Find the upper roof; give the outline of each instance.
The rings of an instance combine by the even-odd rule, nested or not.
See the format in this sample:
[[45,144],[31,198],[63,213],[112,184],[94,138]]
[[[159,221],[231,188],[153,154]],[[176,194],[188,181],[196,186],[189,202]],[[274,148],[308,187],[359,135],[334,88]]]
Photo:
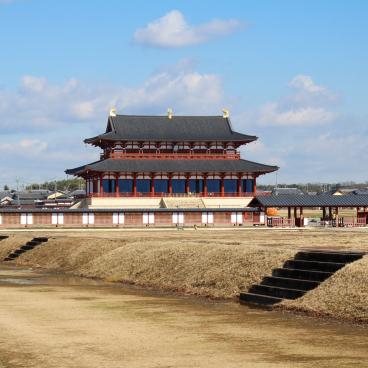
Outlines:
[[251,142],[257,139],[257,137],[232,131],[230,120],[221,116],[174,116],[170,119],[166,116],[150,116],[128,115],[117,115],[109,117],[105,133],[91,138],[85,139],[85,143],[99,144],[102,140],[109,141],[172,141],[176,142],[189,141],[225,141],[245,143]]
[[261,164],[254,162],[240,159],[238,160],[128,160],[106,159],[72,169],[66,170],[66,174],[76,175],[80,175],[87,171],[104,172],[125,172],[129,173],[134,172],[208,172],[225,172],[248,173],[254,173],[261,174],[276,171],[279,167]]
[[258,196],[251,201],[250,206],[273,207],[358,207],[364,207],[368,206],[368,195],[357,195],[349,194],[344,196],[328,195],[312,195],[314,196],[306,195],[300,195]]

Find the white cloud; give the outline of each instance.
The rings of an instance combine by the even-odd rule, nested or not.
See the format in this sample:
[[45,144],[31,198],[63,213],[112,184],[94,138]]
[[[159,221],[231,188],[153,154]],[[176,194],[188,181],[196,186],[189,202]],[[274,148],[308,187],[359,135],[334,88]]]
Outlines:
[[133,40],[136,43],[155,47],[170,48],[176,48],[199,44],[210,40],[216,37],[228,35],[242,28],[243,24],[239,21],[234,19],[222,20],[216,19],[206,23],[196,26],[190,25],[180,11],[173,10],[162,17],[151,22],[144,28],[140,28],[134,33]]
[[36,156],[41,153],[45,152],[48,147],[47,142],[36,139],[20,139],[22,140],[11,143],[0,143],[0,151],[2,155],[11,153],[9,154],[26,157],[31,156]]
[[310,76],[302,75],[297,75],[289,82],[289,86],[293,89],[293,93],[286,97],[275,102],[271,102],[266,104],[259,109],[259,113],[258,120],[261,125],[270,126],[304,126],[320,124],[327,124],[336,120],[339,114],[331,110],[331,105],[337,101],[337,96],[323,86],[316,84]]
[[323,124],[332,122],[338,115],[321,107],[311,107],[311,106],[291,108],[284,110],[280,109],[279,103],[269,103],[262,107],[260,111],[260,123],[264,125],[293,126],[304,126],[310,124]]
[[18,91],[0,90],[0,128],[3,133],[42,131],[61,129],[66,126],[89,124],[98,124],[101,128],[101,121],[104,121],[110,108],[115,105],[120,113],[165,113],[168,107],[172,107],[175,113],[212,113],[222,107],[223,95],[221,80],[216,74],[202,74],[191,69],[186,68],[176,67],[171,67],[154,74],[138,87],[128,87],[121,85],[94,85],[71,79],[61,84],[53,84],[45,78],[32,76],[23,76]]

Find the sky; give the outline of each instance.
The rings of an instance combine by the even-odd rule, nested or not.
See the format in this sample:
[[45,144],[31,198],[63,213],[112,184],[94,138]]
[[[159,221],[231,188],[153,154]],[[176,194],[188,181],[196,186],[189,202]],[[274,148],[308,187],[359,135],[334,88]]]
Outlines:
[[233,130],[260,137],[257,141],[241,148],[242,158],[262,163],[279,165],[280,171],[259,178],[258,182],[265,184],[286,183],[368,181],[368,43],[367,0],[307,0],[252,1],[220,0],[157,0],[153,1],[81,0],[49,1],[43,0],[0,0],[0,189],[6,184],[13,186],[66,178],[64,170],[98,160],[100,150],[85,145],[82,139],[103,133],[110,108],[115,106],[119,114],[165,114],[170,106],[176,115],[221,115],[223,107],[229,109]]

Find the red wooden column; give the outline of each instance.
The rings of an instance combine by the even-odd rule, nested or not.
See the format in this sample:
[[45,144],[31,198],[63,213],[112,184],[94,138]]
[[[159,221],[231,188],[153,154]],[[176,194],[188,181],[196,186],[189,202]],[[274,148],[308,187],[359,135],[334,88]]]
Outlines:
[[242,177],[243,176],[239,175],[237,181],[237,195],[240,196],[241,196],[242,190]]
[[206,196],[208,195],[207,184],[207,175],[203,175],[203,196],[207,197]]
[[150,181],[150,195],[153,196],[154,196],[155,192],[154,187],[154,174],[151,174]]
[[120,195],[119,190],[119,174],[115,174],[115,196],[118,197]]
[[222,174],[220,181],[220,187],[221,197],[224,197],[225,192],[224,183],[224,177]]
[[137,175],[135,172],[133,175],[133,196],[136,196],[137,194]]
[[172,194],[172,177],[171,173],[168,177],[168,190],[169,194]]
[[100,174],[100,186],[99,190],[100,188],[99,192],[100,196],[103,196],[104,191],[103,188],[103,174]]
[[189,174],[186,174],[185,179],[185,190],[186,194],[188,194],[190,190],[189,183]]
[[255,196],[256,192],[256,177],[254,177],[253,182],[253,193]]

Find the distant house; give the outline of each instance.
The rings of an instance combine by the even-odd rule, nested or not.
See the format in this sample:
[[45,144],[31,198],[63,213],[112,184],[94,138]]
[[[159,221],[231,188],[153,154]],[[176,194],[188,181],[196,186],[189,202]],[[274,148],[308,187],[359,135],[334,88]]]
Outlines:
[[82,189],[78,189],[68,193],[68,196],[73,198],[74,199],[80,199],[85,197],[86,195],[86,191]]
[[5,191],[4,192],[0,192],[0,206],[4,207],[9,206],[12,204],[13,200],[13,196],[11,192]]
[[35,208],[36,206],[37,201],[41,201],[47,199],[48,194],[49,196],[49,191],[45,190],[32,190],[28,191],[18,191],[14,193],[13,200],[13,205],[18,207],[25,208]]
[[66,198],[68,197],[66,193],[59,191],[55,191],[51,193],[47,196],[48,201],[49,200],[60,198]]
[[298,188],[274,188],[271,193],[273,196],[284,195],[305,195],[305,193],[301,190]]

